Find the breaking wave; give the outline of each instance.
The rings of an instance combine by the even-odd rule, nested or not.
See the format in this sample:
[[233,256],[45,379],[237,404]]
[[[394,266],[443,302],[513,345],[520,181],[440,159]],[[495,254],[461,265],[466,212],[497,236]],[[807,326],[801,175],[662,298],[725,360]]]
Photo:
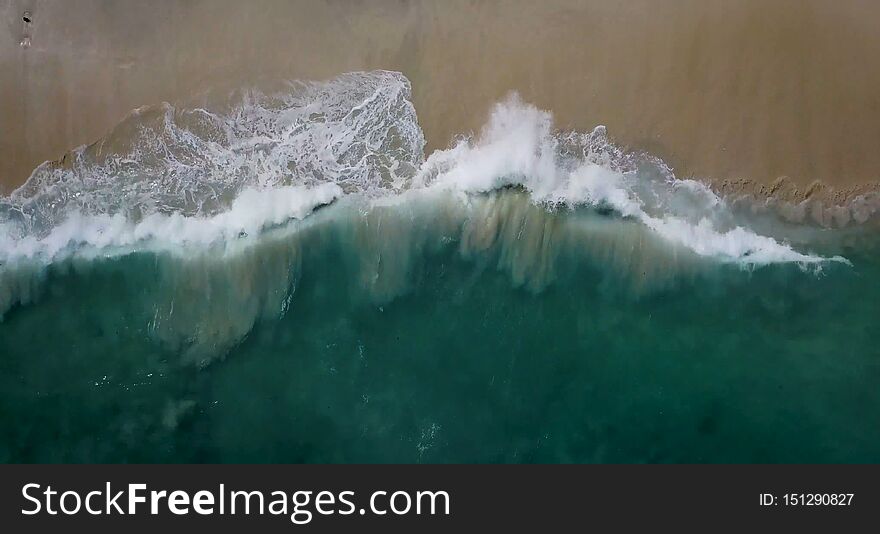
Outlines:
[[221,111],[203,108],[177,109],[168,104],[134,111],[104,139],[73,151],[57,162],[48,162],[37,168],[25,185],[0,201],[0,256],[6,261],[22,256],[51,260],[64,251],[129,246],[148,241],[165,241],[175,245],[204,243],[250,233],[307,215],[312,209],[350,193],[385,200],[400,193],[441,188],[466,194],[485,193],[512,186],[524,188],[534,201],[549,208],[589,206],[638,221],[672,243],[681,244],[699,255],[752,266],[787,261],[805,264],[846,260],[802,253],[771,237],[759,235],[738,223],[719,197],[697,181],[676,179],[659,160],[623,152],[609,141],[602,126],[588,133],[554,131],[552,115],[520,101],[515,95],[496,106],[480,136],[462,138],[451,148],[423,157],[424,140],[410,97],[410,83],[398,72],[350,73],[327,82],[294,82],[282,93],[242,92]]
[[[627,152],[612,144],[602,126],[590,132],[558,132],[551,115],[512,96],[495,106],[484,129],[426,157],[409,82],[400,72],[350,73],[326,82],[290,83],[280,92],[243,91],[210,106],[183,109],[166,104],[135,110],[103,139],[38,167],[25,185],[0,201],[0,317],[14,306],[38,300],[47,277],[104,268],[122,268],[107,259],[151,255],[158,278],[137,311],[155,339],[201,363],[238,343],[260,318],[284,315],[301,275],[301,259],[312,250],[336,246],[348,260],[326,269],[346,269],[353,289],[380,303],[402,294],[430,250],[454,248],[459,256],[484,265],[491,261],[517,285],[538,291],[557,279],[561,258],[590,263],[623,280],[636,292],[661,287],[676,277],[698,275],[713,266],[732,265],[737,269],[789,263],[814,271],[829,263],[850,263],[842,257],[799,250],[782,237],[755,232],[744,218],[700,182],[678,179],[658,158]],[[133,292],[145,282],[128,274]]]

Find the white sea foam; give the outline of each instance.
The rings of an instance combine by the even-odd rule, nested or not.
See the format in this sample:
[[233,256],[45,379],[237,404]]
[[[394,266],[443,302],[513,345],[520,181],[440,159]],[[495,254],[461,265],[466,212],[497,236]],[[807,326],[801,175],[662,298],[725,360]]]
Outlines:
[[260,232],[263,228],[304,217],[316,207],[348,194],[365,195],[380,204],[407,199],[403,192],[445,190],[466,197],[512,186],[524,188],[534,201],[551,209],[591,207],[637,221],[671,244],[690,250],[697,255],[748,266],[782,262],[817,265],[825,261],[847,261],[841,257],[826,258],[796,251],[789,245],[736,223],[722,200],[699,182],[677,179],[659,161],[626,153],[609,142],[602,126],[589,133],[555,131],[551,115],[513,97],[497,104],[481,133],[423,158],[424,139],[410,100],[410,83],[398,72],[352,73],[324,83],[292,83],[286,93],[268,95],[251,91],[223,110],[177,109],[168,105],[138,110],[99,143],[71,152],[64,162],[42,164],[24,186],[0,201],[0,262],[22,257],[48,260],[84,248],[96,250],[162,243],[170,245],[207,244]]
[[[685,247],[700,255],[724,261],[756,266],[782,262],[816,264],[826,261],[847,262],[842,256],[829,258],[797,252],[790,246],[731,223],[729,214],[722,200],[707,187],[693,180],[677,180],[665,171],[653,174],[641,171],[635,162],[619,154],[611,154],[618,159],[608,161],[609,151],[596,152],[597,136],[605,135],[603,129],[587,134],[570,134],[563,139],[553,131],[551,115],[521,101],[514,96],[494,107],[489,121],[478,138],[461,140],[453,147],[431,155],[414,181],[425,186],[471,193],[486,192],[509,186],[521,186],[538,202],[550,205],[587,206],[610,209],[624,217],[636,219],[668,241]],[[572,146],[580,148],[572,154]]]
[[156,249],[177,250],[185,246],[202,246],[222,241],[228,241],[244,236],[257,234],[266,228],[305,217],[317,207],[331,203],[342,195],[342,189],[336,183],[327,183],[311,188],[300,186],[281,186],[269,189],[246,188],[237,196],[228,210],[212,216],[186,216],[179,213],[152,213],[135,223],[119,213],[111,215],[88,215],[75,210],[43,237],[26,236],[14,240],[0,225],[0,262],[14,259],[40,259],[49,261],[79,250],[130,249],[139,245]]
[[290,83],[283,92],[268,94],[248,90],[211,108],[179,109],[167,104],[136,110],[100,141],[70,152],[59,162],[48,162],[38,167],[24,185],[0,202],[0,218],[15,235],[44,237],[74,214],[121,216],[135,222],[154,213],[209,216],[228,210],[236,197],[245,189],[336,184],[346,191],[379,194],[404,187],[422,159],[424,141],[410,98],[410,82],[397,72],[350,73],[328,82]]

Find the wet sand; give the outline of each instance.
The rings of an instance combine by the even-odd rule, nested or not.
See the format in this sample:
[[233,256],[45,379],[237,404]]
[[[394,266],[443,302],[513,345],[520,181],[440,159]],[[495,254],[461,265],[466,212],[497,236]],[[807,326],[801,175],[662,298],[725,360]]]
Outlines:
[[[784,193],[793,199],[823,192],[835,198],[869,190],[880,177],[880,34],[876,29],[880,4],[870,0],[689,0],[409,1],[405,0],[199,1],[0,0],[0,189],[7,191],[23,182],[39,162],[60,157],[67,149],[98,139],[133,108],[162,101],[179,102],[210,89],[248,85],[263,79],[326,78],[345,71],[383,68],[402,71],[413,82],[414,100],[430,149],[447,146],[454,135],[480,128],[491,104],[516,89],[524,99],[553,112],[560,127],[588,129],[603,123],[617,143],[663,157],[679,175],[708,180],[725,192]],[[28,27],[21,18],[27,10],[34,20]],[[30,35],[30,47],[19,46],[24,34]]]

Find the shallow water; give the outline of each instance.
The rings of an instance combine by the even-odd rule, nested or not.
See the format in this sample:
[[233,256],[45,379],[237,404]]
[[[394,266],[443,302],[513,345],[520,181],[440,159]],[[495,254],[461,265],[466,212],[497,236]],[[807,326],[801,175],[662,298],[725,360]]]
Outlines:
[[872,462],[880,460],[880,330],[880,237],[869,225],[832,230],[786,223],[768,211],[737,210],[695,182],[677,180],[659,160],[627,154],[606,141],[601,128],[587,133],[557,131],[550,115],[514,98],[500,103],[480,136],[426,156],[405,77],[381,72],[354,74],[324,84],[295,85],[283,99],[252,95],[229,108],[203,112],[211,121],[186,122],[196,112],[163,107],[134,114],[99,145],[73,151],[65,163],[43,165],[23,188],[0,201],[0,461],[17,462]]

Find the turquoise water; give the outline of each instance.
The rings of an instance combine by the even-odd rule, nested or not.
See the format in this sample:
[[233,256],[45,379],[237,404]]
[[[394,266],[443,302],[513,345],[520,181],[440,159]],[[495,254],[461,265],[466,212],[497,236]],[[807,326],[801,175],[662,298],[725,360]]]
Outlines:
[[727,202],[697,182],[678,179],[660,160],[616,148],[601,127],[589,132],[558,132],[550,114],[511,97],[495,107],[483,132],[464,136],[448,149],[426,155],[407,80],[397,72],[351,73],[327,82],[297,82],[274,94],[246,92],[212,108],[178,108],[167,104],[135,111],[101,141],[38,168],[23,187],[0,200],[0,462],[880,462],[880,237],[865,198],[833,213],[836,229],[822,227],[796,215],[823,207]]
[[[68,260],[41,272],[32,303],[12,307],[0,325],[0,460],[19,462],[775,462],[870,462],[880,460],[880,331],[875,327],[880,305],[880,258],[868,235],[856,241],[858,249],[841,248],[853,266],[830,264],[819,275],[788,263],[749,270],[692,258],[651,239],[640,226],[591,211],[548,212],[514,191],[488,195],[486,202],[506,209],[507,217],[491,243],[475,251],[468,225],[485,224],[485,211],[437,226],[438,213],[420,206],[376,208],[366,215],[352,206],[335,205],[230,251],[206,251],[181,258],[169,253],[140,252],[107,259]],[[585,236],[613,230],[618,242],[583,241]],[[656,264],[626,271],[636,258]],[[642,242],[623,261],[621,250]]]

